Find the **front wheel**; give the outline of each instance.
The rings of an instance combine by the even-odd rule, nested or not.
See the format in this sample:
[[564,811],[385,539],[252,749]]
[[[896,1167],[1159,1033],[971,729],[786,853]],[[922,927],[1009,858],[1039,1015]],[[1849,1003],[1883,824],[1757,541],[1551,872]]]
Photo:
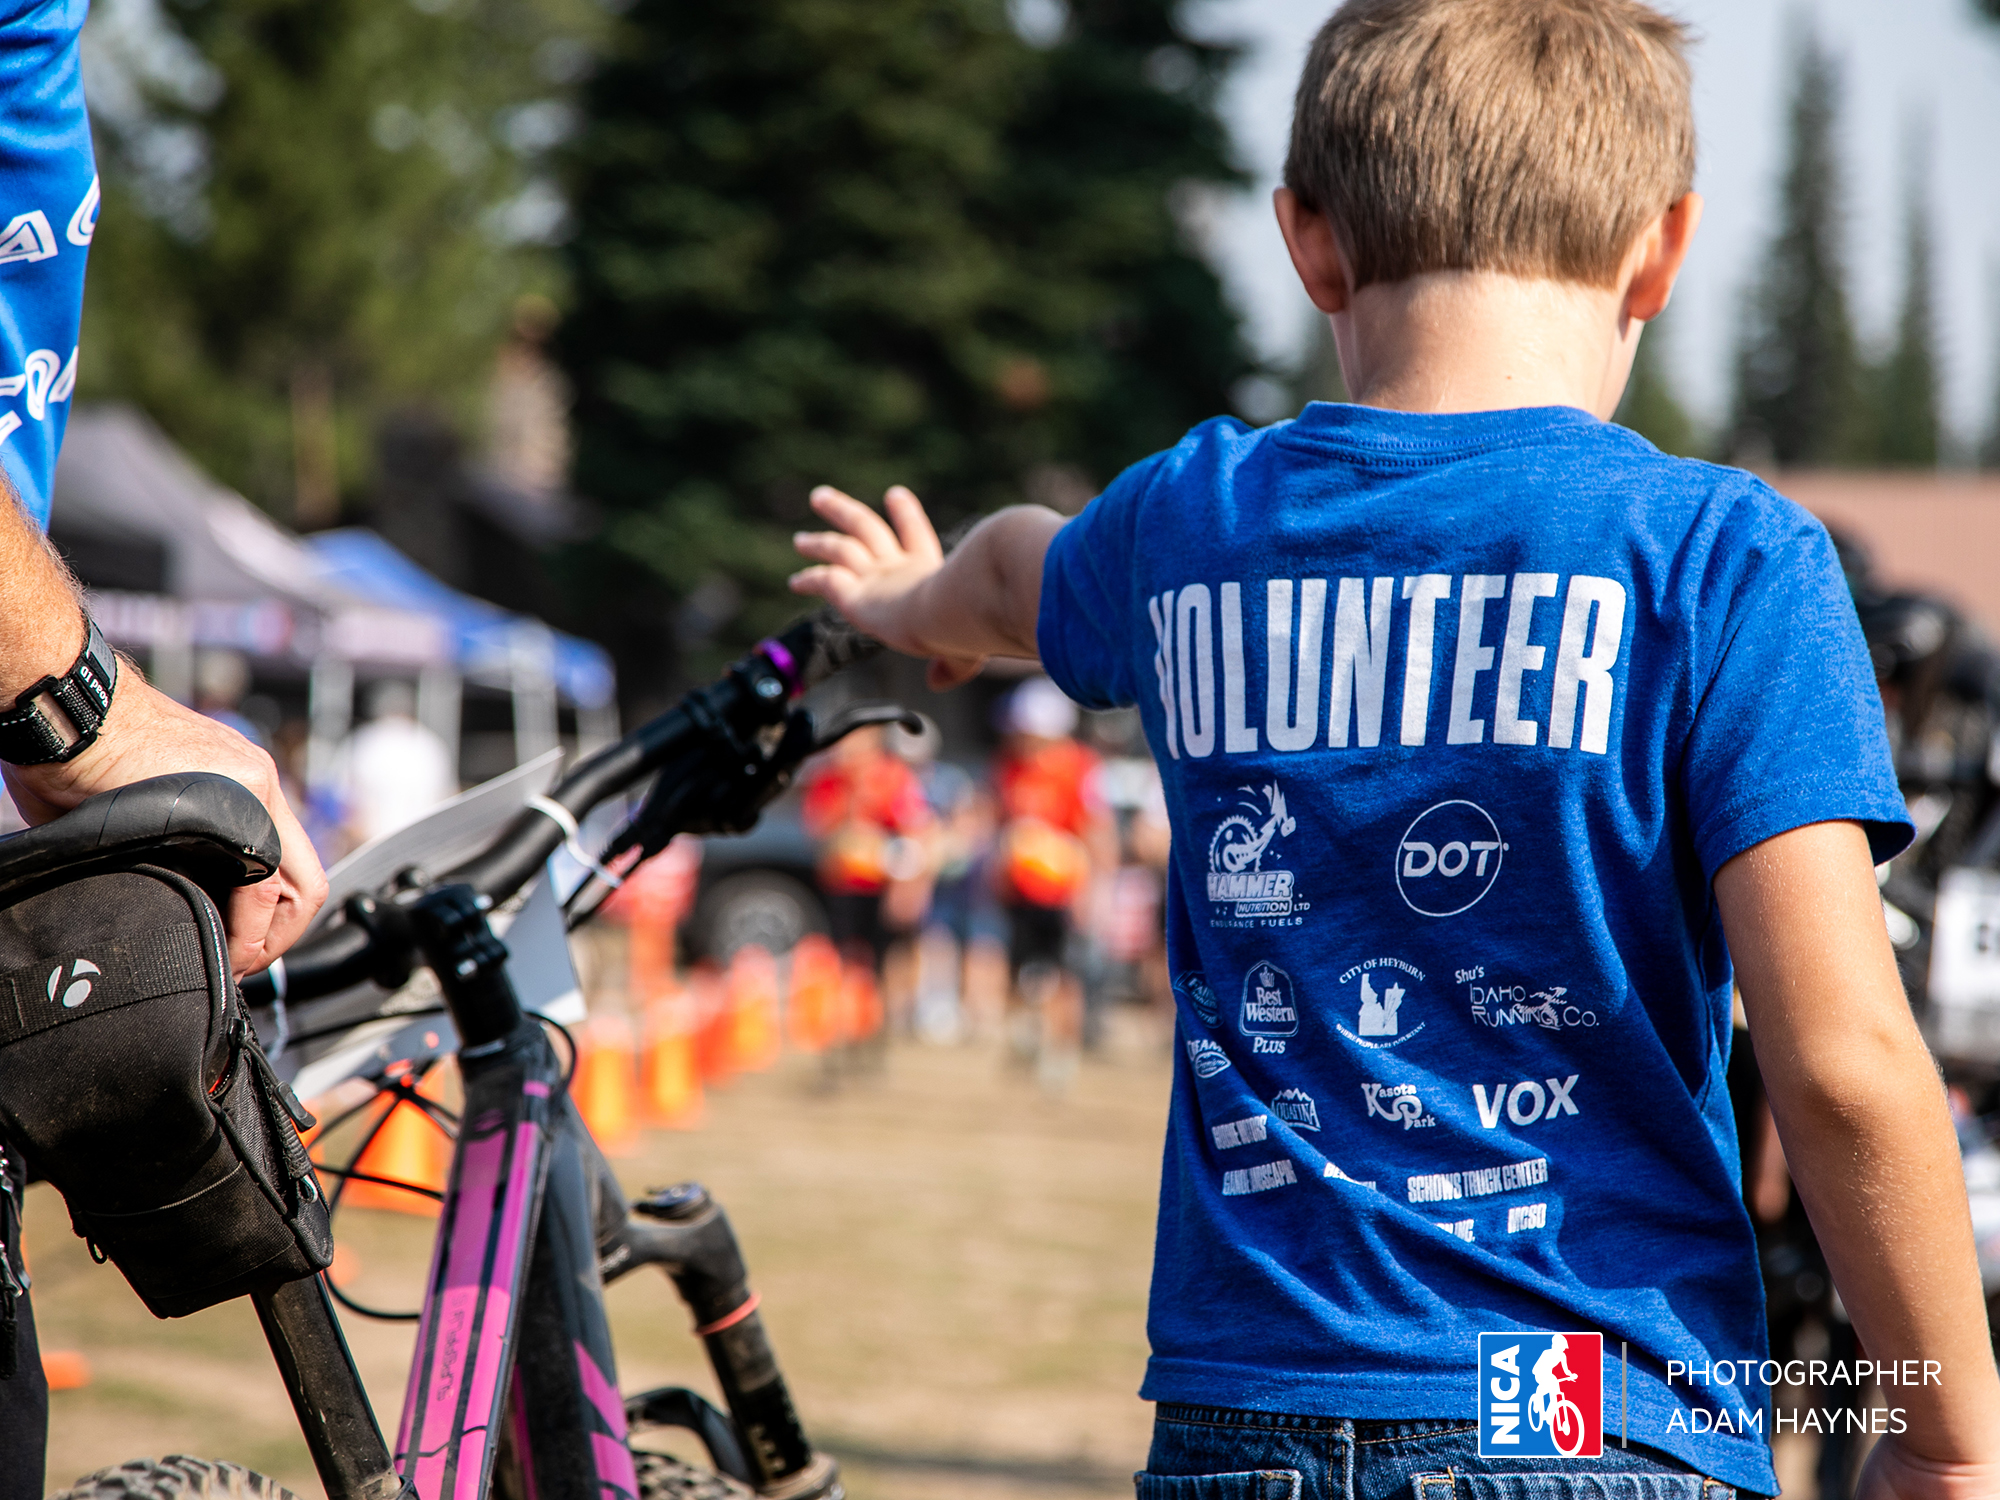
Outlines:
[[49,1500],[299,1500],[293,1493],[270,1478],[229,1462],[198,1459],[182,1455],[170,1455],[158,1460],[133,1460],[80,1478],[69,1487],[51,1496]]

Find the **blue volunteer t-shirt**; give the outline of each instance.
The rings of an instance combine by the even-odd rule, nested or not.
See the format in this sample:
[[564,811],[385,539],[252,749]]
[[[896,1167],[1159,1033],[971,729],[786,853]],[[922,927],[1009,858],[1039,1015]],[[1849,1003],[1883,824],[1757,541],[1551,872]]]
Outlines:
[[1720,865],[1761,840],[1816,820],[1859,819],[1882,860],[1909,837],[1865,646],[1825,530],[1749,474],[1662,455],[1634,434],[1567,407],[1434,416],[1314,403],[1298,420],[1257,431],[1220,419],[1126,472],[1052,543],[1044,572],[1039,648],[1055,682],[1090,706],[1140,705],[1175,830],[1166,929],[1180,1030],[1151,1299],[1147,1399],[1362,1418],[1472,1416],[1481,1331],[1601,1332],[1607,1453],[1621,1431],[1733,1485],[1775,1491],[1764,1434],[1763,1297],[1724,1075],[1731,1034],[1731,969],[1709,883]]
[[46,527],[52,497],[53,475],[75,381],[86,253],[94,232],[100,196],[78,61],[78,36],[88,10],[87,0],[45,0],[28,4],[0,2],[0,463],[29,514]]

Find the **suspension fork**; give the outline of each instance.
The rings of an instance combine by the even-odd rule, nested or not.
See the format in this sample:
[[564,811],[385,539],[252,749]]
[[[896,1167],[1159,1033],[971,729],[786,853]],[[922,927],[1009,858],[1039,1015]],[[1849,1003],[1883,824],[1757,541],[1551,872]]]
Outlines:
[[[838,1500],[844,1493],[833,1458],[815,1451],[805,1433],[762,1322],[741,1251],[726,1212],[696,1183],[657,1191],[630,1210],[607,1168],[603,1170],[598,1213],[600,1272],[607,1284],[649,1263],[662,1266],[691,1312],[730,1413],[748,1473],[741,1475],[771,1500]],[[634,1397],[634,1406],[644,1412],[650,1398]]]

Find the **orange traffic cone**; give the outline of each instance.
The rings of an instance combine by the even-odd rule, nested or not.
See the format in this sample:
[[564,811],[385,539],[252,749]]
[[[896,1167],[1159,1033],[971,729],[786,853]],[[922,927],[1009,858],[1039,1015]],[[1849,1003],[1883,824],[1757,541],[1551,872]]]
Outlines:
[[801,1050],[816,1053],[839,1041],[841,1000],[841,962],[833,942],[823,935],[811,934],[799,940],[792,950],[789,1004],[789,1028],[792,1044]]
[[[439,1128],[415,1105],[396,1099],[388,1117],[354,1167],[355,1171],[440,1192],[445,1188],[450,1165],[451,1143]],[[437,1216],[440,1206],[435,1200],[380,1183],[351,1180],[342,1195],[342,1206],[396,1211],[423,1216]],[[426,1099],[438,1100],[443,1098],[444,1066],[433,1069],[417,1091]]]
[[780,1047],[778,1026],[779,982],[776,962],[763,947],[747,946],[735,953],[727,978],[726,1039],[724,1050],[730,1072],[763,1071],[776,1061]]
[[696,1047],[693,997],[684,991],[657,996],[646,1010],[646,1035],[641,1085],[642,1104],[648,1123],[666,1128],[689,1129],[699,1124],[703,1105],[703,1092]]
[[571,1087],[579,1111],[601,1149],[608,1155],[627,1155],[637,1146],[637,1077],[635,1049],[631,1025],[624,1017],[607,1015],[594,1018],[580,1029],[579,1054]]

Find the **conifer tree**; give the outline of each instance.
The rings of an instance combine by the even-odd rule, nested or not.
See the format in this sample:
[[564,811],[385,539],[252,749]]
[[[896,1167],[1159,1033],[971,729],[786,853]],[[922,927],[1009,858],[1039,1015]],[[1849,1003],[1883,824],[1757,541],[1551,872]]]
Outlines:
[[1294,414],[1311,401],[1346,402],[1349,398],[1329,320],[1315,310],[1309,320],[1305,346],[1287,384],[1287,394]]
[[584,129],[573,151],[573,306],[558,339],[577,397],[575,483],[605,514],[602,538],[573,559],[581,602],[600,611],[599,637],[621,643],[621,679],[641,694],[701,669],[662,603],[732,579],[742,608],[713,643],[718,656],[797,610],[782,584],[812,485],[830,481],[874,503],[888,483],[909,483],[943,526],[1029,494],[1075,507],[1120,468],[1224,407],[1231,383],[1251,367],[1217,281],[1175,224],[1192,182],[1232,180],[1211,93],[1226,54],[1185,41],[1166,0],[1079,4],[1049,45],[1031,48],[1010,26],[1004,0],[764,0],[734,8],[683,0],[637,0],[586,92]]
[[1872,399],[1873,462],[1892,467],[1936,467],[1940,444],[1939,384],[1934,307],[1934,272],[1929,209],[1925,195],[1913,185],[1905,211],[1904,283],[1893,342],[1881,364],[1869,373]]
[[[386,407],[411,400],[468,419],[517,294],[543,278],[531,241],[553,227],[552,189],[532,190],[537,156],[563,132],[561,77],[594,22],[587,0],[312,0],[161,0],[157,7],[105,4],[86,36],[111,84],[92,98],[105,199],[91,256],[80,394],[136,400],[211,471],[284,518],[325,522],[366,475],[374,420]],[[164,28],[134,48],[120,26],[150,9]]]
[[1731,450],[1740,459],[1770,458],[1783,465],[1831,464],[1853,460],[1866,437],[1858,432],[1859,364],[1849,310],[1843,248],[1842,183],[1835,138],[1839,99],[1838,69],[1813,30],[1802,29],[1795,40],[1792,84],[1787,113],[1787,157],[1780,184],[1777,225],[1761,273],[1746,300],[1736,362],[1736,391]]
[[1699,456],[1700,447],[1694,423],[1675,392],[1665,359],[1668,317],[1656,318],[1642,333],[1627,388],[1613,419],[1639,433],[1663,452],[1679,456]]

